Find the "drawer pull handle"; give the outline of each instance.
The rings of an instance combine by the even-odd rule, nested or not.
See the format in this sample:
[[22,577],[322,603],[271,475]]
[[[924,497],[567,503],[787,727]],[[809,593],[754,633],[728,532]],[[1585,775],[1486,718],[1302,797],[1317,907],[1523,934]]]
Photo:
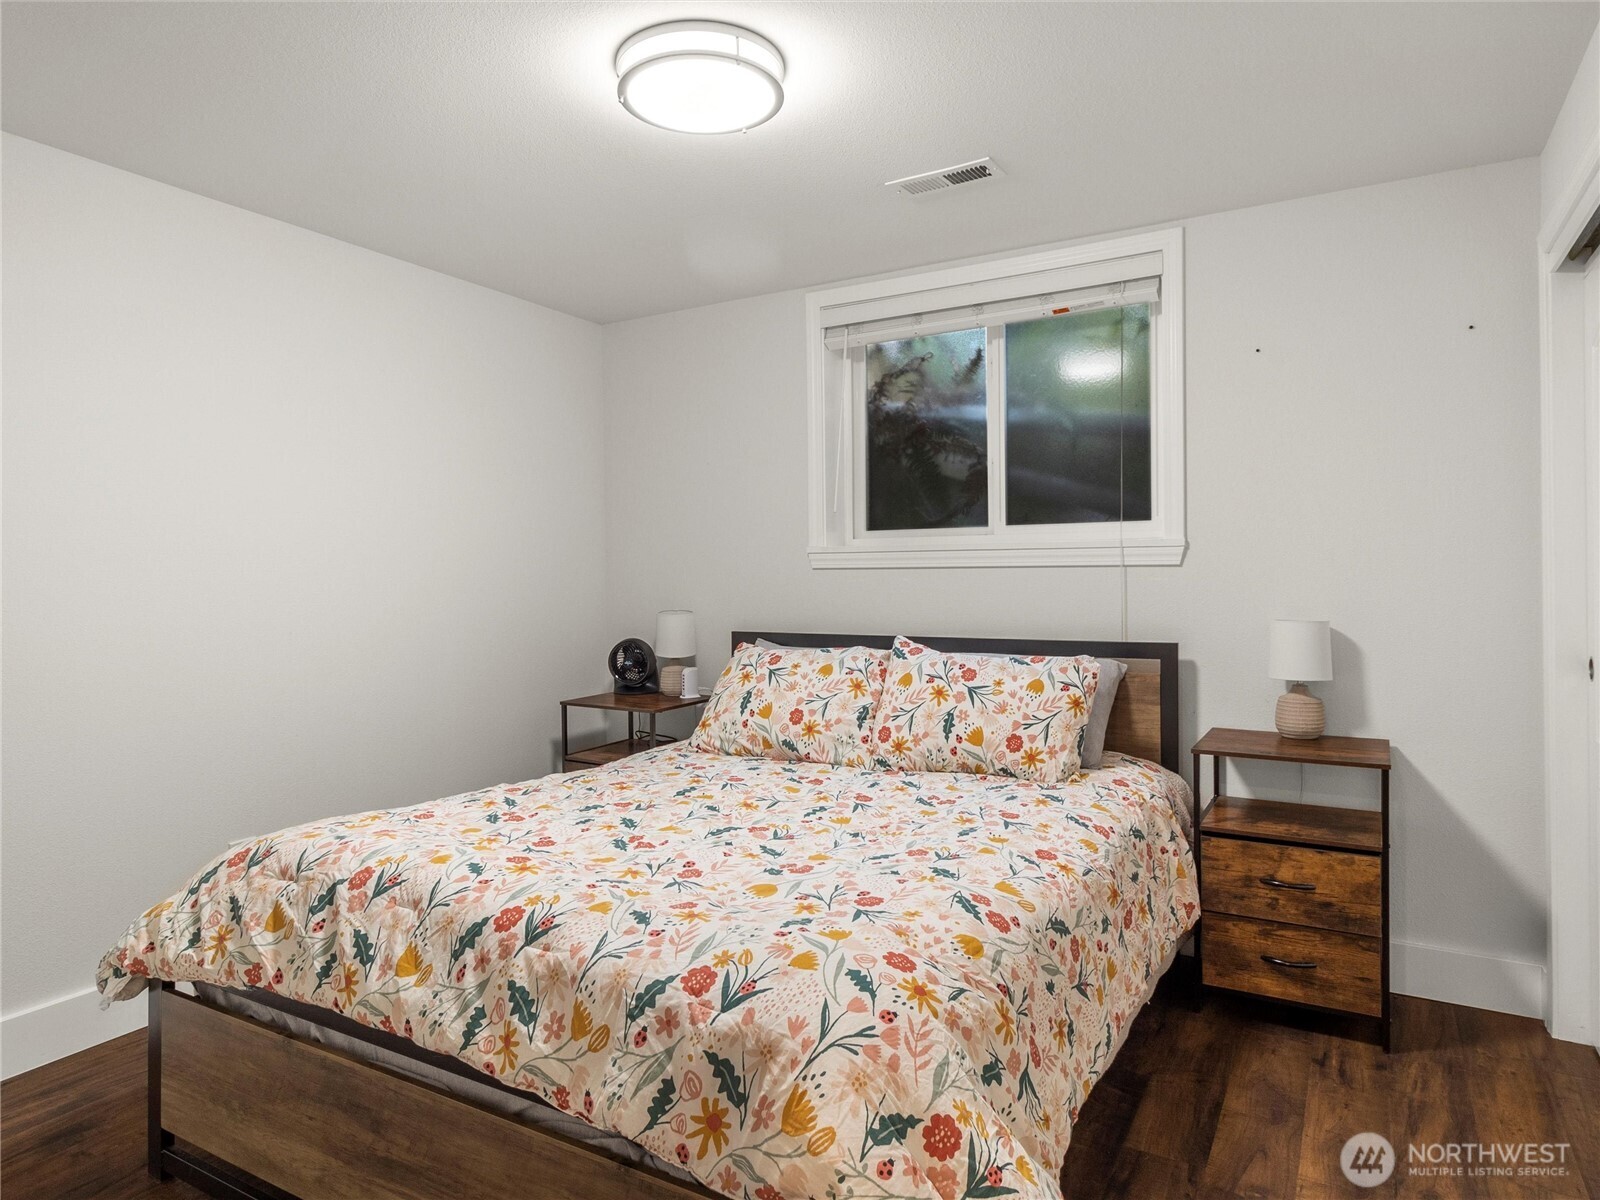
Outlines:
[[1272,876],[1262,876],[1259,881],[1264,886],[1274,888],[1312,892],[1316,890],[1316,885],[1308,883],[1282,881]]
[[1304,970],[1315,969],[1318,963],[1311,961],[1299,961],[1287,960],[1274,956],[1264,954],[1260,956],[1262,961],[1271,965],[1288,968]]

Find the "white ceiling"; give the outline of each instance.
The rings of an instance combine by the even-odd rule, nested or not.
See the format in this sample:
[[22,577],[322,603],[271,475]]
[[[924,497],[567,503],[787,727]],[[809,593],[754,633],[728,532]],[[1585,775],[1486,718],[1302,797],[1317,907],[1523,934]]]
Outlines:
[[[1539,153],[1600,12],[1589,3],[1076,4],[627,3],[467,4],[4,3],[1,33],[5,130],[565,311],[605,321]],[[615,101],[614,48],[643,25],[693,15],[743,22],[776,42],[788,61],[787,104],[773,121],[747,134],[706,138],[664,133],[629,117]],[[883,181],[992,154],[1007,174],[1001,182],[913,201],[886,192]]]

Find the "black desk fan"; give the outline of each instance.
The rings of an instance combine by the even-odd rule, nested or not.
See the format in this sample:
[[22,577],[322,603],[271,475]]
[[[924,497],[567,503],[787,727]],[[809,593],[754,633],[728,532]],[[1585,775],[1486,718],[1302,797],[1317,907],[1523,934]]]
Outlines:
[[651,646],[639,639],[629,638],[618,642],[609,654],[608,665],[614,680],[613,693],[626,694],[659,693],[657,660]]

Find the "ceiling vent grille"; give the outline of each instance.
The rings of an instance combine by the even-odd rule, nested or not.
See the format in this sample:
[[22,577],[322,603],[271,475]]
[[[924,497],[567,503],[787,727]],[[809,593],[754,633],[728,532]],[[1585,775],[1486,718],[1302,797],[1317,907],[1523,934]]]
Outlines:
[[989,157],[972,162],[888,182],[884,186],[907,196],[917,198],[959,186],[970,186],[999,178],[1004,174]]

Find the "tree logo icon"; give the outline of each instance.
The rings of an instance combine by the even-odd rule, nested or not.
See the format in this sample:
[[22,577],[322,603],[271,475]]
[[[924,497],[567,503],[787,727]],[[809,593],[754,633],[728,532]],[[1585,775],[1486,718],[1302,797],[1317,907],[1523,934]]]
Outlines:
[[1369,1188],[1377,1187],[1389,1179],[1395,1167],[1395,1154],[1391,1143],[1382,1135],[1372,1132],[1361,1132],[1349,1138],[1343,1146],[1340,1156],[1341,1169],[1348,1180],[1360,1187]]

